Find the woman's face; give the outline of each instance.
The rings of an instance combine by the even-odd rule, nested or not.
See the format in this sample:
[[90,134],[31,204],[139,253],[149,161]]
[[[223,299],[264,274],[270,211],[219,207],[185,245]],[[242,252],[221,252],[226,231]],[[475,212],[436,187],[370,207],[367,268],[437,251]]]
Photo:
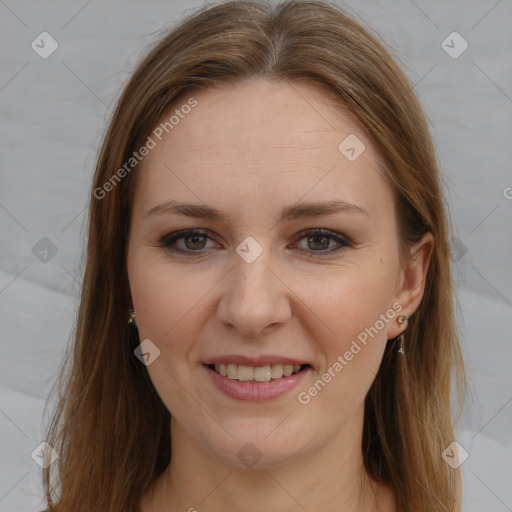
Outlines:
[[[268,467],[297,456],[313,454],[322,446],[360,441],[364,399],[378,370],[387,341],[402,332],[395,319],[407,306],[406,278],[400,267],[392,192],[377,169],[377,154],[368,137],[352,116],[330,102],[323,92],[310,85],[254,79],[228,87],[212,88],[192,94],[195,107],[181,109],[190,97],[186,97],[161,120],[165,123],[178,108],[172,127],[152,133],[156,144],[142,162],[134,201],[128,251],[128,275],[141,342],[151,340],[147,370],[172,419],[171,431],[218,460],[239,467],[257,462],[260,467]],[[278,363],[308,366],[294,376],[285,377],[290,370]],[[225,364],[228,377],[216,373],[207,363]],[[181,230],[195,230],[181,238],[171,236]],[[172,201],[174,208],[154,208]]]

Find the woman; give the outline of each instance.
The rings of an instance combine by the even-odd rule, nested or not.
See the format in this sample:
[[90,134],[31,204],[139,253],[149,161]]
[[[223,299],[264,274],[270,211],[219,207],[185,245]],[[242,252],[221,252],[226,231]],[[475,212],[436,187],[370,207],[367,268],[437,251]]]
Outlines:
[[464,386],[464,369],[454,325],[447,225],[434,150],[424,115],[408,81],[379,41],[338,7],[319,1],[291,1],[274,6],[238,0],[201,9],[165,36],[139,65],[120,98],[100,151],[91,193],[87,261],[71,363],[61,382],[61,397],[46,439],[60,456],[44,473],[49,511],[287,510],[380,512],[461,510],[460,470],[447,465],[441,454],[454,440],[450,395],[452,373],[461,398]]

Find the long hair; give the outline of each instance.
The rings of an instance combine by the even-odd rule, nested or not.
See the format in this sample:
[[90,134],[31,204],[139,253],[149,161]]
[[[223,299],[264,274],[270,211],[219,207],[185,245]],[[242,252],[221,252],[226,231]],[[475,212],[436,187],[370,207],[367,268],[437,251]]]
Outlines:
[[[319,85],[355,115],[378,149],[385,178],[393,190],[401,256],[428,231],[435,237],[422,300],[404,335],[406,356],[398,357],[396,343],[388,342],[380,369],[366,397],[362,449],[365,468],[370,476],[389,485],[395,492],[399,509],[420,512],[461,511],[461,472],[445,463],[440,453],[454,440],[454,426],[460,415],[465,388],[465,371],[455,325],[450,259],[448,215],[443,196],[435,153],[425,116],[411,84],[379,39],[360,22],[336,5],[316,0],[289,1],[273,6],[265,3],[240,0],[205,7],[188,16],[156,43],[135,70],[120,97],[103,139],[91,188],[85,270],[72,344],[68,349],[58,374],[58,401],[49,426],[46,441],[60,454],[56,462],[42,471],[49,512],[117,512],[138,511],[140,499],[170,462],[170,415],[153,386],[145,367],[132,353],[139,343],[136,331],[126,323],[130,297],[126,259],[132,200],[139,167],[121,175],[119,171],[146,142],[162,115],[181,98],[190,98],[194,89],[260,77]],[[457,419],[453,420],[455,402],[459,404]],[[452,404],[452,385],[458,391]]]

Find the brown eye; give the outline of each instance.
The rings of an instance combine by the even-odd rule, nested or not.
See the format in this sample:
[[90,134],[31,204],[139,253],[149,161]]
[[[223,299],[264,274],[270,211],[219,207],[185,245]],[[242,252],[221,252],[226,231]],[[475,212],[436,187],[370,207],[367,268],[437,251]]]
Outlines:
[[158,246],[167,250],[179,253],[198,255],[202,254],[206,249],[206,245],[207,241],[210,237],[204,232],[197,230],[187,230],[185,231],[179,231],[165,236],[159,240]]
[[306,230],[300,233],[300,237],[299,240],[306,240],[306,247],[300,248],[302,250],[308,253],[308,255],[319,256],[332,254],[352,245],[344,236],[337,233],[317,228],[316,229]]
[[324,236],[313,235],[307,237],[308,243],[308,247],[313,250],[325,250],[329,248],[329,245],[332,240],[332,237]]
[[192,250],[200,250],[204,248],[206,239],[206,238],[208,238],[203,235],[192,235],[185,237],[181,238],[185,241],[185,245],[187,249]]

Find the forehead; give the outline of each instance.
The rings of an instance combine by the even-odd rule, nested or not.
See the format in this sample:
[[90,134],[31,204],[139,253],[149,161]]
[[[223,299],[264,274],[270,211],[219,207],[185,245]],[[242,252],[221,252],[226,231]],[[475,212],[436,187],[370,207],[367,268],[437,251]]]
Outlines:
[[[283,151],[301,150],[303,158],[308,152],[321,150],[334,151],[334,155],[339,156],[338,147],[342,135],[356,134],[361,139],[367,139],[363,129],[351,112],[338,101],[314,84],[257,78],[238,83],[222,85],[197,91],[193,95],[199,105],[169,133],[169,139],[175,138],[177,142],[186,142],[187,146],[231,156],[247,155],[251,151],[264,149],[267,155],[283,155]],[[180,109],[179,101],[171,109]],[[183,96],[182,104],[188,99]],[[163,115],[163,121],[170,116]]]
[[[267,79],[252,79],[239,83],[202,89],[181,97],[161,119],[151,135],[156,144],[143,161],[136,194],[136,205],[138,209],[174,198],[199,199],[204,202],[231,201],[237,207],[247,206],[247,200],[270,205],[274,202],[296,202],[307,193],[309,200],[320,200],[328,193],[333,198],[337,195],[348,201],[370,205],[377,202],[381,208],[391,201],[391,192],[378,167],[379,155],[364,129],[349,111],[319,87],[301,82],[272,81]],[[192,98],[196,103],[193,109],[182,108]]]

